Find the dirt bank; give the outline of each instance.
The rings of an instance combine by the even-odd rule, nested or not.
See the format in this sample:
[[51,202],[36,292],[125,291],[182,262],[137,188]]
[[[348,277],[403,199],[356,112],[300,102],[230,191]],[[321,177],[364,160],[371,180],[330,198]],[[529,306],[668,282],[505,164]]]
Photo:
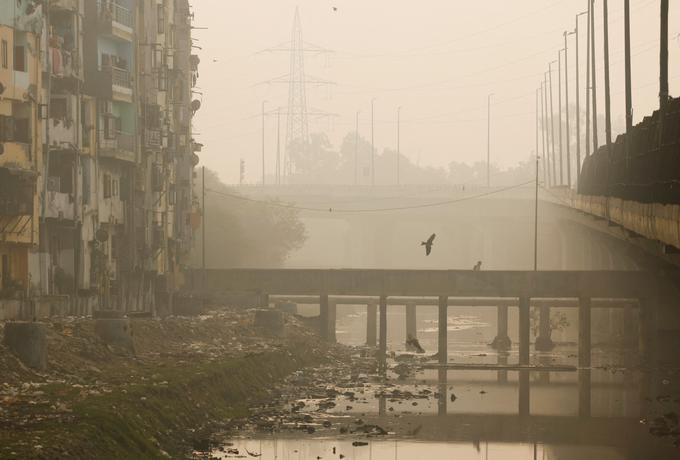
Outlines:
[[181,458],[194,446],[234,418],[246,416],[248,407],[272,398],[273,384],[298,369],[322,363],[340,351],[329,349],[295,317],[287,317],[288,339],[265,338],[260,331],[252,326],[253,313],[233,308],[195,318],[141,319],[132,321],[134,352],[111,348],[97,339],[92,320],[65,319],[48,323],[48,371],[42,374],[26,368],[4,348],[0,348],[0,458],[85,458],[126,459]]

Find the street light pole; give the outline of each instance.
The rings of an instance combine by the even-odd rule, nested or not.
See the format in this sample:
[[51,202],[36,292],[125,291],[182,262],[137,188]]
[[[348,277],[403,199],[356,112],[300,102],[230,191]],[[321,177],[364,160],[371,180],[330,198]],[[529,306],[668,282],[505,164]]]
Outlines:
[[546,128],[546,125],[544,113],[545,102],[544,95],[544,84],[542,81],[539,89],[540,93],[540,98],[541,136],[542,140],[541,144],[542,148],[543,170],[544,183],[546,186],[548,185],[547,178],[546,155],[546,144],[547,144],[545,132]]
[[554,122],[553,92],[552,89],[552,72],[551,65],[557,61],[553,61],[549,63],[549,84],[550,106],[550,120],[552,151],[552,179],[553,187],[557,182],[556,166],[555,149]]
[[354,170],[354,185],[358,185],[358,159],[359,137],[359,117],[360,111],[356,111],[356,119],[355,142],[355,147]]
[[265,104],[269,101],[262,101],[261,109],[262,137],[262,185],[265,186]]
[[580,176],[581,159],[580,116],[580,87],[579,54],[579,17],[587,13],[588,12],[583,12],[576,15],[575,38],[576,79],[576,139],[577,137],[576,148],[577,161],[576,172],[576,179],[578,185]]
[[597,152],[598,146],[597,107],[597,88],[596,75],[595,32],[595,24],[594,19],[595,13],[594,8],[595,0],[591,0],[592,3],[590,19],[591,25],[591,51],[592,91],[592,109],[593,131],[592,133],[593,137],[593,153]]
[[397,150],[396,169],[396,173],[397,185],[400,186],[400,121],[401,105],[397,110]]
[[[626,104],[626,133],[630,134],[633,124],[632,102],[631,73],[631,57],[630,40],[631,36],[630,29],[630,0],[624,0],[625,44],[625,86],[626,98],[625,96]],[[630,142],[627,138],[627,144]]]
[[559,164],[560,186],[564,185],[563,166],[564,168],[563,153],[563,138],[562,115],[562,79],[561,64],[562,66],[561,53],[565,50],[561,49],[558,52],[558,60],[557,58],[558,66],[558,117],[559,139]]
[[490,149],[491,127],[491,99],[494,94],[492,93],[488,95],[488,99],[487,126],[487,187],[490,187]]
[[375,158],[374,135],[374,107],[375,97],[371,101],[371,148],[372,146],[371,153],[371,175],[372,173],[371,181],[371,185],[375,187]]
[[279,185],[281,184],[281,165],[280,146],[281,142],[280,127],[280,123],[281,109],[280,106],[277,110],[277,146],[276,169],[276,184]]
[[608,15],[608,0],[603,0],[604,52],[604,67],[605,89],[605,117],[606,139],[607,150],[608,154],[611,154],[611,149],[612,135],[611,131],[610,82],[609,55]]
[[590,69],[591,65],[591,18],[592,11],[591,4],[591,0],[587,0],[588,4],[587,15],[587,55],[586,78],[586,120],[585,127],[586,125],[585,144],[586,149],[585,152],[585,159],[590,155],[590,150],[591,146],[590,141],[590,132],[591,128],[590,117],[591,104],[590,106],[591,84],[591,73]]
[[544,96],[543,102],[544,106],[544,117],[543,122],[546,138],[545,164],[547,171],[547,186],[552,188],[553,184],[551,174],[551,163],[552,161],[550,153],[550,132],[549,128],[550,118],[548,112],[548,84],[547,73],[549,72],[544,72],[544,80],[543,84]]
[[576,33],[574,32],[569,33],[565,30],[564,35],[565,49],[564,53],[565,61],[565,69],[564,73],[565,77],[565,105],[566,127],[565,125],[566,133],[566,146],[567,160],[566,164],[567,172],[567,185],[570,189],[572,184],[571,177],[571,163],[570,140],[570,128],[569,105],[569,87],[568,82],[569,78],[568,71],[568,49],[567,36]]
[[538,156],[539,144],[539,97],[540,88],[536,93],[536,147],[535,154],[536,158],[535,173],[535,213],[534,232],[535,230],[534,239],[534,271],[537,271],[538,227],[538,198],[539,176],[539,154]]

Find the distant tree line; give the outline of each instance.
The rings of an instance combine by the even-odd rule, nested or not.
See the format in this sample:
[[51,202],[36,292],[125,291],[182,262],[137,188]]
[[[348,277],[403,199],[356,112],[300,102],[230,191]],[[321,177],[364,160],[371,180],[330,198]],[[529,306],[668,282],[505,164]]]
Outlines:
[[[304,224],[300,221],[296,210],[267,203],[239,199],[237,190],[222,183],[215,172],[206,169],[206,266],[210,268],[232,268],[247,267],[270,268],[281,267],[290,253],[301,247],[306,239]],[[192,266],[200,268],[202,260],[202,233],[199,228],[191,255]],[[201,196],[202,183],[199,175],[196,185],[196,196]]]

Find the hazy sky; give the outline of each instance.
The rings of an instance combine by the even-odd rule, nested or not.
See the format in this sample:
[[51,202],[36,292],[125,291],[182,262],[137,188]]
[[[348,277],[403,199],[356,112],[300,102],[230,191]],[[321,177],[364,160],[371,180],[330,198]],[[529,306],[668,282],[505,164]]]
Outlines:
[[[370,100],[375,97],[376,146],[379,151],[396,145],[396,109],[402,105],[402,152],[415,162],[419,158],[422,165],[445,166],[451,161],[471,162],[486,160],[486,105],[488,93],[495,93],[492,111],[492,161],[506,167],[528,157],[535,148],[535,92],[550,61],[557,59],[557,50],[564,46],[563,30],[574,30],[575,14],[587,9],[587,0],[489,0],[485,1],[439,0],[201,0],[194,1],[195,26],[208,28],[194,31],[201,59],[199,87],[203,104],[194,120],[197,139],[205,144],[200,162],[217,171],[225,182],[237,182],[239,158],[246,161],[248,183],[261,180],[261,102],[266,99],[268,112],[287,104],[288,85],[260,83],[289,73],[289,56],[285,53],[257,53],[289,41],[295,7],[299,5],[304,41],[335,51],[329,55],[307,57],[306,68],[308,75],[337,82],[329,88],[308,87],[308,106],[334,113],[338,117],[310,122],[310,132],[325,131],[336,146],[347,132],[354,130],[355,111],[360,110],[360,133],[370,140]],[[631,0],[634,105],[635,123],[658,105],[659,0]],[[623,41],[623,0],[609,1],[612,114],[615,123],[624,116]],[[670,36],[670,91],[676,96],[680,85],[678,5],[671,1]],[[596,0],[598,78],[598,110],[604,109],[603,72],[602,3]],[[274,171],[276,118],[269,116],[265,127],[267,175]],[[573,101],[575,86],[574,35],[569,37],[570,95]],[[585,79],[585,15],[581,19],[581,75]],[[557,106],[557,71],[553,74],[555,111]],[[282,123],[282,135],[285,140],[285,119]]]

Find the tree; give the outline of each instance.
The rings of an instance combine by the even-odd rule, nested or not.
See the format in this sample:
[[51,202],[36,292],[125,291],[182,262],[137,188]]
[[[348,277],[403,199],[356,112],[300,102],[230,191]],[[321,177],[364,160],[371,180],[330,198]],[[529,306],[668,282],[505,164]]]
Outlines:
[[[233,189],[220,182],[216,173],[206,169],[206,265],[210,268],[255,267],[271,268],[280,267],[291,252],[301,247],[306,238],[304,225],[299,219],[297,211],[291,208],[279,206],[278,202],[257,202],[244,199]],[[200,232],[192,252],[192,264],[200,267],[202,243]],[[196,187],[200,190],[200,180]]]

